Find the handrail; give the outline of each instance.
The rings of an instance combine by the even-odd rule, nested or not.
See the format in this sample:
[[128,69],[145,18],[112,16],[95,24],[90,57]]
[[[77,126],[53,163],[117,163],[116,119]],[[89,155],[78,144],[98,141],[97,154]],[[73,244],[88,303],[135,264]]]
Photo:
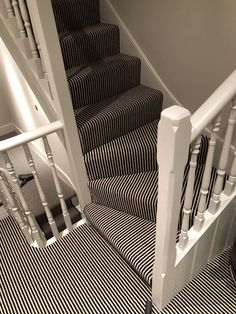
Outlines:
[[2,152],[30,142],[38,139],[45,136],[63,129],[63,125],[60,121],[56,121],[51,123],[44,126],[40,127],[35,130],[29,131],[15,136],[5,140],[1,141],[0,142],[0,152]]
[[201,106],[191,117],[192,128],[191,137],[191,142],[193,142],[200,134],[204,129],[212,120],[218,116],[223,109],[233,98],[236,94],[236,68],[226,79]]

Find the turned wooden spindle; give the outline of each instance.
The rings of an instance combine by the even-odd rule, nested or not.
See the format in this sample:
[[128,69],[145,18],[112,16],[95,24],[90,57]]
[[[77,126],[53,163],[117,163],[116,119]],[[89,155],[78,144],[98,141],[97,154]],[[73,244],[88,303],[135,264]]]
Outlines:
[[217,174],[217,178],[215,184],[213,193],[210,202],[209,209],[208,209],[211,214],[215,214],[218,210],[221,202],[220,200],[220,196],[223,190],[224,180],[228,163],[233,133],[236,122],[236,97],[235,97],[232,102],[232,106],[229,119],[228,122],[223,146],[220,158],[219,163]]
[[5,0],[5,5],[7,13],[8,18],[13,18],[15,16],[14,13],[14,12],[11,0]]
[[26,144],[23,146],[27,160],[31,169],[39,195],[41,202],[46,214],[50,227],[52,231],[53,236],[57,239],[61,236],[60,235],[58,231],[58,229],[48,204],[44,191],[41,184],[40,180],[34,161],[28,145]]
[[30,51],[31,49],[32,56],[34,59],[38,59],[39,58],[39,54],[36,43],[35,38],[33,31],[29,14],[26,2],[25,0],[18,0],[19,2],[19,6],[21,14],[24,24],[29,41]]
[[205,167],[203,177],[200,193],[200,200],[199,202],[197,214],[195,218],[194,224],[194,228],[196,231],[200,231],[203,225],[205,218],[204,219],[206,208],[207,196],[208,196],[211,179],[211,174],[213,165],[214,153],[215,155],[216,139],[217,133],[219,132],[221,124],[221,115],[220,115],[213,121],[212,125],[211,136],[210,138]]
[[226,183],[224,192],[227,196],[231,196],[235,190],[236,186],[236,149],[234,152],[233,159],[229,176],[229,178]]
[[201,137],[199,137],[194,144],[194,146],[193,150],[191,154],[191,159],[189,165],[190,166],[187,185],[186,190],[184,205],[183,212],[183,216],[181,232],[180,236],[179,241],[178,247],[182,250],[185,248],[188,242],[189,221],[192,209],[192,205],[194,194],[194,188],[195,176],[197,164],[197,160],[200,150],[201,141]]
[[19,209],[17,205],[17,203],[9,190],[3,177],[1,173],[0,174],[0,187],[2,191],[3,198],[4,204],[5,209],[9,211],[9,215],[10,213],[16,220],[22,232],[30,245],[33,241],[33,240],[31,236],[30,229],[26,222],[28,221],[24,219],[24,215],[23,214]]
[[25,215],[29,223],[29,225],[31,229],[33,239],[35,240],[40,247],[45,245],[46,240],[43,233],[40,228],[34,216],[29,208],[25,198],[23,194],[19,185],[18,181],[13,164],[12,163],[7,152],[3,152],[3,157],[6,165],[6,169],[7,169],[11,177],[12,181],[12,185],[15,192],[18,198],[25,213]]
[[66,203],[64,199],[64,195],[63,195],[59,178],[57,174],[56,167],[53,159],[53,155],[48,141],[47,137],[43,137],[43,141],[45,149],[45,150],[49,163],[52,173],[54,182],[58,196],[61,206],[64,219],[66,226],[68,230],[72,230],[73,228],[69,213]]
[[18,0],[13,0],[12,3],[12,7],[13,5],[14,12],[16,19],[17,25],[19,30],[20,38],[24,39],[28,37],[27,36],[24,24],[21,13],[19,5]]

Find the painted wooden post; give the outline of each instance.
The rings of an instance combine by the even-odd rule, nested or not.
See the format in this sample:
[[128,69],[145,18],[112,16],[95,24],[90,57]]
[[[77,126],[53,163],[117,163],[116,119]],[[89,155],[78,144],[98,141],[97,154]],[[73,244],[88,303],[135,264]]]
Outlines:
[[15,16],[14,13],[13,7],[11,1],[12,0],[5,0],[5,5],[7,12],[8,19],[9,18],[13,18]]
[[91,197],[88,185],[88,179],[83,157],[80,141],[74,115],[72,102],[69,89],[63,60],[57,31],[52,6],[51,1],[45,0],[27,0],[30,15],[34,17],[34,22],[37,27],[38,40],[42,50],[43,57],[48,75],[54,102],[55,107],[58,114],[59,119],[64,125],[63,131],[65,136],[66,148],[72,172],[72,180],[76,190],[80,205],[80,208],[83,210],[85,206],[91,203]]
[[17,25],[19,30],[20,38],[24,39],[27,38],[26,31],[24,25],[24,24],[21,13],[19,6],[18,0],[13,0],[12,3],[12,4],[16,18]]
[[190,166],[187,185],[184,204],[183,213],[183,218],[180,237],[178,247],[182,250],[187,246],[188,240],[189,221],[192,209],[192,205],[194,194],[195,172],[196,174],[197,161],[198,155],[200,151],[201,140],[200,136],[193,145],[193,150],[191,154]]
[[229,118],[226,133],[222,150],[219,163],[217,174],[217,177],[212,196],[210,202],[209,209],[208,209],[211,214],[215,214],[218,210],[220,205],[220,196],[223,190],[224,177],[225,177],[230,151],[232,140],[233,133],[235,124],[236,124],[236,97],[235,97],[232,102],[232,107]]
[[59,200],[61,205],[63,216],[66,226],[69,229],[67,230],[72,230],[73,228],[69,213],[67,207],[61,187],[61,185],[57,174],[56,167],[54,162],[52,153],[47,137],[43,137],[43,139],[45,150],[49,163],[49,165],[51,169],[55,185]]
[[37,242],[37,244],[41,247],[45,246],[46,240],[46,239],[37,222],[34,216],[29,208],[24,196],[20,188],[13,164],[11,162],[7,152],[3,152],[3,157],[6,165],[6,169],[7,169],[12,179],[12,185],[15,192],[20,202],[25,213],[25,215],[29,223],[29,225],[31,229],[33,239]]
[[39,58],[39,54],[37,48],[37,46],[35,40],[29,15],[25,0],[19,0],[19,6],[21,14],[24,24],[28,39],[29,39],[29,44],[32,55],[32,56],[34,59],[38,59]]
[[162,112],[158,130],[158,139],[157,158],[159,166],[158,200],[157,217],[156,249],[155,254],[155,260],[153,274],[153,299],[159,308],[163,308],[173,296],[174,292],[175,278],[176,242],[177,229],[180,211],[180,207],[184,170],[187,162],[190,142],[191,133],[190,112],[182,107],[174,106],[167,109]]
[[15,218],[22,232],[27,240],[29,244],[32,244],[33,240],[31,236],[30,230],[29,227],[24,219],[24,217],[18,207],[13,197],[6,184],[6,183],[1,174],[1,169],[0,172],[0,186],[3,193],[3,195],[5,198],[5,208],[10,210],[10,214]]
[[60,237],[57,226],[54,219],[50,209],[49,209],[47,200],[41,184],[37,170],[31,153],[29,148],[27,144],[26,143],[23,147],[25,152],[26,157],[28,161],[29,165],[32,170],[32,174],[33,174],[36,186],[38,190],[39,196],[45,211],[48,221],[54,237],[57,239]]
[[200,193],[200,199],[197,214],[195,218],[194,224],[194,228],[196,231],[200,231],[203,225],[205,218],[204,219],[206,207],[207,196],[209,192],[209,188],[211,179],[211,175],[216,144],[216,136],[220,129],[221,123],[221,115],[220,115],[213,121],[212,126],[211,137],[209,143],[209,147],[208,149],[206,162],[204,171],[202,183]]
[[227,196],[231,196],[235,190],[236,186],[236,149],[234,152],[232,164],[230,172],[228,182],[227,180],[225,188],[224,192]]

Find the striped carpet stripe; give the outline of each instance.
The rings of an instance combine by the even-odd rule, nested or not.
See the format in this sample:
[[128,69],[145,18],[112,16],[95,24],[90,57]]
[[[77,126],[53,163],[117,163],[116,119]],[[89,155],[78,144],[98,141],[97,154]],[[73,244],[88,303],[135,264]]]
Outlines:
[[72,32],[68,32],[60,34],[60,41],[65,68],[67,69],[83,64],[87,64],[106,57],[115,55],[120,52],[120,44],[119,29],[116,25],[108,24],[97,24],[78,30]]
[[134,87],[140,84],[140,77],[141,65],[140,60],[136,57],[132,57],[118,53],[117,55],[105,58],[97,62],[87,65],[76,66],[67,70],[67,77],[71,94],[74,109],[89,105],[115,95],[130,88]]
[[83,28],[83,27],[100,23],[100,15],[99,0],[51,0],[58,32],[59,34],[63,32],[79,29]]
[[125,134],[155,119],[159,119],[162,106],[163,96],[159,91],[140,85],[122,93],[102,101],[91,106],[91,105],[75,110],[75,116],[80,135],[83,152],[86,153],[91,150]]
[[[64,314],[68,313],[99,314],[145,314],[145,301],[151,298],[151,291],[125,262],[98,234],[93,228],[86,225],[82,226],[52,245],[43,249],[36,249],[29,246],[25,240],[18,226],[13,218],[8,217],[0,222],[1,240],[1,313],[6,314]],[[215,260],[183,290],[177,295],[162,312],[153,307],[153,314],[236,314],[236,289],[230,277],[229,268],[229,260],[231,249],[227,249]]]
[[104,178],[117,176],[148,171],[152,171],[157,169],[156,152],[157,130],[158,120],[155,120],[110,142],[91,151],[85,155],[85,162],[90,180],[94,180]]

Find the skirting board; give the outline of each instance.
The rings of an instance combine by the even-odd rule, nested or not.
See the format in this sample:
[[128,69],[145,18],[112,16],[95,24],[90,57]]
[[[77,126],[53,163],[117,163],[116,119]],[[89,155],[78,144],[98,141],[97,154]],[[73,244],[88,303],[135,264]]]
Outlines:
[[164,97],[163,104],[163,109],[175,105],[182,106],[181,104],[171,92],[162,80],[143,51],[135,39],[114,7],[109,0],[104,0],[100,2],[101,20],[105,23],[117,24],[120,30],[121,49],[122,53],[133,55],[139,57],[142,63],[141,82],[143,84],[159,90],[163,93]]
[[0,126],[0,137],[8,134],[13,132],[17,132],[18,130],[18,129],[14,123],[11,123],[7,124]]

